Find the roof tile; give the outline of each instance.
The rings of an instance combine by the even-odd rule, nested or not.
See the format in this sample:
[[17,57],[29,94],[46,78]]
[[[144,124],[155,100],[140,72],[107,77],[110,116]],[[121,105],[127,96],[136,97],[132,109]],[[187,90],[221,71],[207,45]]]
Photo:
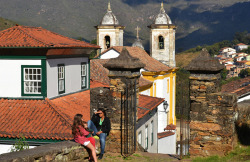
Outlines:
[[51,47],[67,47],[88,48],[100,48],[99,46],[82,41],[77,40],[63,36],[40,27],[36,27],[20,26],[19,25],[7,29],[0,32],[0,47]]
[[71,123],[72,125],[74,115],[78,113],[82,113],[85,120],[90,120],[90,94],[89,90],[87,91],[81,92],[65,96],[50,100],[51,99],[39,100],[20,100],[0,99],[0,122],[2,123],[0,126],[0,137],[4,137],[15,138],[20,137],[21,134],[27,138],[42,139],[52,139],[63,140],[72,139],[71,128]]
[[110,50],[113,49],[119,53],[121,53],[122,49],[125,47],[127,47],[126,48],[131,56],[136,58],[140,58],[138,59],[147,66],[143,67],[148,71],[155,72],[163,71],[167,71],[171,69],[171,68],[164,64],[149,56],[147,52],[139,47],[122,46],[114,46],[110,48],[101,53],[101,55]]
[[147,114],[154,109],[163,102],[164,102],[164,99],[162,98],[153,97],[145,95],[140,94],[139,97],[139,105],[137,106],[142,107],[137,109],[137,113],[138,119],[140,119],[146,115]]

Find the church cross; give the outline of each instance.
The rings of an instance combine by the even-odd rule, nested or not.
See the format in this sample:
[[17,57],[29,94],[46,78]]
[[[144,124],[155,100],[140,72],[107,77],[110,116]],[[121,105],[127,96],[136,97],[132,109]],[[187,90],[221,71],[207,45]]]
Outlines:
[[139,39],[139,31],[142,29],[137,26],[135,29],[137,32],[137,39]]

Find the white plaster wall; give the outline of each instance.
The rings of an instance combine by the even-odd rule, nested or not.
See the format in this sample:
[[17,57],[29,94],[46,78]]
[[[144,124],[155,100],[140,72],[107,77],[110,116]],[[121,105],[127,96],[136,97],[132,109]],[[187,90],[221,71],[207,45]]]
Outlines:
[[159,139],[158,140],[158,153],[167,154],[176,154],[176,132],[175,134],[170,136]]
[[155,80],[154,83],[156,83],[156,96],[155,97],[165,98],[164,97],[164,92],[166,92],[164,88],[163,90],[164,86],[163,87],[164,83],[163,85],[164,81],[163,79],[157,79],[159,80]]
[[145,90],[139,93],[145,95],[150,96],[150,89],[146,89],[148,90]]
[[[175,62],[175,30],[173,29],[151,29],[150,44],[151,52],[151,56],[157,60],[162,62],[172,67],[174,67],[176,63]],[[159,49],[159,45],[158,42],[159,42],[158,38],[159,36],[163,36],[164,38],[164,49]]]
[[110,42],[111,44],[110,43],[111,48],[113,46],[118,46],[120,45],[119,41],[121,40],[121,34],[123,38],[123,34],[118,30],[120,29],[98,29],[97,35],[98,39],[98,45],[102,48],[101,51],[102,53],[105,49],[106,51],[105,42],[105,36],[110,36]]
[[119,30],[119,46],[123,46],[123,35],[124,31],[123,30]]
[[[12,145],[0,144],[0,154],[9,153],[11,149]],[[29,149],[35,148],[37,146],[29,146]]]
[[160,133],[158,132],[163,132],[167,125],[167,119],[168,121],[167,116],[167,112],[169,111],[169,107],[165,112],[163,105],[163,103],[161,103],[158,107],[158,131],[156,132]]
[[[149,120],[145,121],[145,124],[144,124],[140,127],[137,129],[137,136],[138,138],[138,134],[141,130],[142,136],[142,147],[145,148],[145,128],[147,124],[148,126],[148,149],[147,151],[151,153],[157,153],[157,136],[158,126],[158,122],[157,118],[158,116],[156,112]],[[153,145],[151,145],[151,122],[153,119],[154,126]]]
[[[88,58],[86,57],[80,57],[78,58],[70,58],[52,59],[48,59],[46,63],[47,63],[47,97],[50,98],[54,97],[59,96],[58,89],[58,64],[64,64],[65,66],[65,94],[71,93],[82,90],[81,89],[81,64],[82,62],[86,62],[87,64],[87,72],[89,71],[88,68]],[[86,84],[88,85],[89,80],[87,77],[87,82]]]
[[100,56],[100,59],[106,59],[115,58],[119,56],[121,54],[117,52],[116,51],[112,49],[106,52]]
[[1,75],[0,82],[0,97],[22,97],[21,94],[21,65],[41,65],[41,60],[25,60],[15,59],[17,60],[11,59],[3,59],[1,60],[0,61],[0,77]]

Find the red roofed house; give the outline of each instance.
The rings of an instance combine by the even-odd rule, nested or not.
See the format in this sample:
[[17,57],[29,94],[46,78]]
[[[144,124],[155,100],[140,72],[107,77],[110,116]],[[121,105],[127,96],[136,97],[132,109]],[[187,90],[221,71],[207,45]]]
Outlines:
[[236,50],[232,48],[228,47],[225,47],[219,50],[221,51],[219,51],[220,55],[223,55],[224,57],[228,57],[233,54],[236,53]]
[[248,45],[241,43],[237,44],[235,47],[236,51],[240,51],[248,48]]
[[24,136],[31,146],[42,145],[40,144],[72,139],[71,130],[71,125],[75,114],[82,113],[87,121],[90,119],[90,97],[89,90],[90,86],[89,75],[89,55],[94,49],[98,49],[99,46],[69,38],[39,27],[15,26],[0,32],[0,123],[0,153],[6,152],[18,137]]

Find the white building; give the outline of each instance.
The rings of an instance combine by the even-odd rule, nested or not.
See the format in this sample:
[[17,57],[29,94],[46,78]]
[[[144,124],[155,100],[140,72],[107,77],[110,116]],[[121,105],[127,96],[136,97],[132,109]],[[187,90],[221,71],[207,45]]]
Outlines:
[[248,45],[241,43],[237,44],[235,47],[236,51],[240,51],[246,49],[248,49]]
[[38,145],[72,139],[71,126],[73,117],[77,113],[89,113],[84,115],[85,120],[90,120],[90,105],[89,101],[83,99],[89,97],[88,91],[90,82],[89,79],[89,56],[92,51],[99,48],[99,46],[65,37],[47,30],[40,27],[15,26],[0,32],[0,75],[2,76],[0,79],[0,120],[1,124],[0,129],[0,153],[4,153],[9,151],[11,146],[21,137],[25,137],[31,148]]
[[162,1],[160,12],[155,18],[154,23],[149,26],[150,30],[150,55],[157,60],[171,67],[175,67],[176,66],[175,57],[175,34],[176,26],[172,24],[170,17],[166,14],[163,6],[163,2]]
[[98,44],[101,48],[101,52],[113,46],[123,46],[123,35],[124,31],[123,31],[125,27],[120,25],[119,26],[119,22],[115,15],[113,13],[111,9],[110,3],[109,1],[108,6],[107,12],[104,16],[100,24],[101,25],[96,26],[97,32],[97,46]]
[[219,51],[220,55],[224,55],[226,57],[231,57],[229,56],[236,53],[236,50],[232,48],[228,47],[225,47],[223,48]]

